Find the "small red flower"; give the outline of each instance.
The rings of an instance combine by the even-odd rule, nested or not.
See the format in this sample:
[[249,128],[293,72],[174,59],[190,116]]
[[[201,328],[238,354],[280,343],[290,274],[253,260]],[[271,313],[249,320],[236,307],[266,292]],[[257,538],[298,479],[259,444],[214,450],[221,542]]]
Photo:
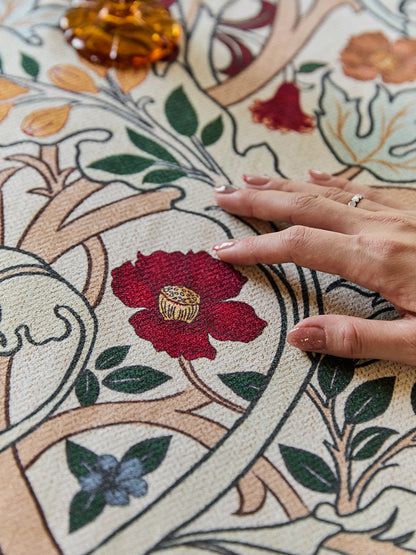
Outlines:
[[134,314],[129,320],[139,337],[152,342],[157,351],[165,351],[172,357],[176,358],[182,355],[189,361],[200,357],[215,358],[216,351],[209,341],[208,333],[217,340],[249,342],[256,338],[266,326],[266,322],[257,317],[252,307],[246,303],[226,300],[238,295],[247,279],[229,265],[212,257],[207,252],[169,253],[158,251],[148,256],[138,253],[138,258],[134,266],[130,261],[113,270],[113,292],[126,306],[143,309]]
[[292,82],[285,82],[280,85],[275,94],[271,99],[263,101],[256,99],[250,107],[252,114],[252,118],[255,123],[263,123],[269,130],[279,130],[284,133],[291,131],[302,133],[309,133],[315,128],[313,116],[305,114],[302,110],[300,104],[300,92],[298,86]]

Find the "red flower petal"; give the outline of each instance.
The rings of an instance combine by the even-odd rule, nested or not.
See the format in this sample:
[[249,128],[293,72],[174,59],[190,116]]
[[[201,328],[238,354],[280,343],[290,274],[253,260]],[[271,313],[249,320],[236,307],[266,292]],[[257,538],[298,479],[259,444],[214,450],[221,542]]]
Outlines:
[[176,252],[168,253],[161,251],[157,251],[148,256],[143,255],[139,252],[136,265],[143,279],[159,294],[161,288],[167,285],[176,285],[189,287],[190,280],[185,261],[185,254],[181,252]]
[[203,251],[195,253],[191,251],[186,254],[186,265],[188,269],[190,277],[190,288],[201,296],[201,299],[211,298],[217,300],[223,300],[237,296],[240,292],[247,279],[230,265],[222,261],[215,259],[206,252]]
[[113,277],[112,287],[114,293],[126,306],[133,307],[142,307],[149,308],[154,310],[158,309],[158,291],[153,290],[147,282],[143,280],[142,276],[138,269],[133,266],[130,262],[126,262],[121,267],[114,269],[112,273]]
[[209,333],[216,339],[224,341],[227,340],[234,341],[249,342],[256,338],[263,330],[268,323],[257,317],[253,308],[246,303],[233,301],[223,302],[217,302],[208,300],[201,305],[199,314],[196,322],[206,325]]
[[165,321],[159,313],[148,310],[143,310],[133,315],[129,320],[135,331],[138,336],[153,343],[154,346],[157,351],[165,351],[172,357],[177,358],[182,354],[187,360],[191,360],[201,357],[205,357],[211,359],[215,359],[216,351],[209,342],[207,330],[196,323],[188,323],[180,321]]

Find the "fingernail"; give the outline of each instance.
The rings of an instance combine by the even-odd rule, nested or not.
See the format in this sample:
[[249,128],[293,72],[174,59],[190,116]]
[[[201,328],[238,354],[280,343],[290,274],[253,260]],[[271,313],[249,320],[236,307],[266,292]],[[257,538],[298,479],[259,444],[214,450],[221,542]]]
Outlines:
[[289,333],[287,337],[288,342],[293,346],[302,350],[320,352],[326,348],[326,337],[324,329],[319,327],[312,327],[300,326],[292,329]]
[[314,170],[312,169],[308,171],[311,177],[318,180],[325,181],[329,180],[333,177],[331,175],[325,172],[323,172],[319,170]]
[[249,185],[260,186],[267,184],[270,180],[270,177],[265,175],[247,175],[245,174],[242,176],[244,181]]
[[235,240],[228,240],[221,243],[217,244],[212,247],[215,252],[222,250],[224,250],[233,246],[237,243],[237,240],[233,239]]
[[230,184],[224,184],[222,185],[217,186],[213,189],[218,193],[227,194],[232,193],[238,190],[237,188]]

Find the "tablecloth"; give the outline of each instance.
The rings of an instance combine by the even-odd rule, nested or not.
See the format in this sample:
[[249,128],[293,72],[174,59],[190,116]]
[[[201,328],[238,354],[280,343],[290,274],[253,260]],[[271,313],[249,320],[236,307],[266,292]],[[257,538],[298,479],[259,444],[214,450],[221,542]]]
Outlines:
[[416,550],[415,442],[416,380],[414,368],[395,363],[306,354],[286,344],[287,332],[305,316],[328,313],[347,314],[373,319],[398,317],[392,306],[379,295],[341,278],[289,264],[231,267],[215,257],[211,246],[219,241],[281,230],[286,224],[231,216],[215,206],[213,186],[229,183],[243,187],[243,173],[307,180],[310,167],[383,188],[415,206],[416,20],[415,2],[390,0],[164,0],[184,31],[177,57],[148,68],[117,70],[86,63],[65,41],[57,23],[70,4],[61,0],[3,0],[0,6],[0,355],[0,552],[8,554],[216,553],[231,554],[392,554]]

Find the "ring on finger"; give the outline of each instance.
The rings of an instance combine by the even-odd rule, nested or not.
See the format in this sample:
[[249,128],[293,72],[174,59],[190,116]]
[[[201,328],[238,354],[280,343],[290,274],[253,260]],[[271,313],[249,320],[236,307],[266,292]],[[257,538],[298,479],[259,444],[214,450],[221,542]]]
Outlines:
[[358,194],[354,194],[350,201],[348,203],[349,206],[356,207],[359,203],[364,197],[360,194],[356,193]]

